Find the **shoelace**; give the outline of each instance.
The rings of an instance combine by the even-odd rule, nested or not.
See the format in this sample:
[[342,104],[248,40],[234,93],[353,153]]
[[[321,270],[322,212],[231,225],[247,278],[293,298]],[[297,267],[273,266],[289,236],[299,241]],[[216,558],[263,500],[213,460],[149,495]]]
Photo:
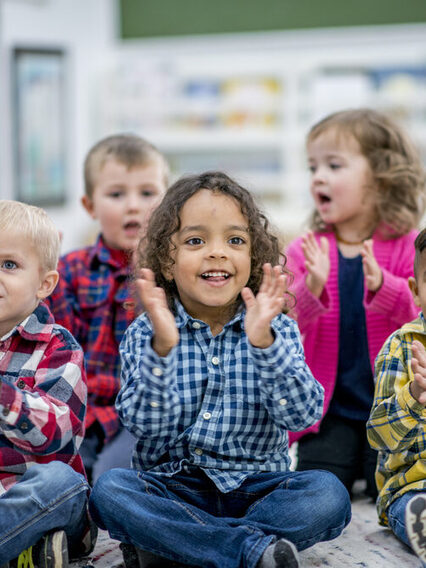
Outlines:
[[35,568],[32,558],[32,547],[29,547],[29,548],[25,550],[19,555],[17,564],[17,568]]

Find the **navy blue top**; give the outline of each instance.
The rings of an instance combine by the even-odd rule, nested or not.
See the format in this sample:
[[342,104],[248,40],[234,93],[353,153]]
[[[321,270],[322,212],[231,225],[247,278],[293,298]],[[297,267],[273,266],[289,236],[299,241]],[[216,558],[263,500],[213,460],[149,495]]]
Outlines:
[[356,420],[368,420],[374,395],[374,382],[369,357],[366,327],[365,311],[363,305],[364,279],[361,254],[354,258],[345,257],[339,252],[339,282],[340,316],[339,347],[338,372],[336,384],[329,411],[340,416]]

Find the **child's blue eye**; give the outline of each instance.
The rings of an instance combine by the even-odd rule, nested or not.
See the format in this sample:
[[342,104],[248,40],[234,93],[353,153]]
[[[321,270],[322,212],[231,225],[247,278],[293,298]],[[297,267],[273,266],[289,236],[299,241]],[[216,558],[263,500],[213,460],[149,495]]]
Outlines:
[[232,245],[240,245],[245,243],[245,241],[243,238],[239,237],[232,237],[229,239],[229,243]]
[[114,191],[114,192],[109,193],[109,197],[114,198],[112,199],[116,199],[122,196],[122,192],[118,191]]
[[333,170],[335,169],[339,169],[341,166],[340,164],[334,163],[330,163],[329,167]]
[[1,267],[7,270],[12,270],[16,268],[17,268],[17,264],[13,261],[9,260],[4,260]]
[[197,237],[192,237],[186,241],[186,245],[187,244],[194,246],[197,246],[203,244],[203,240],[201,238]]
[[317,168],[313,165],[308,165],[308,168],[311,173],[314,173],[316,169]]

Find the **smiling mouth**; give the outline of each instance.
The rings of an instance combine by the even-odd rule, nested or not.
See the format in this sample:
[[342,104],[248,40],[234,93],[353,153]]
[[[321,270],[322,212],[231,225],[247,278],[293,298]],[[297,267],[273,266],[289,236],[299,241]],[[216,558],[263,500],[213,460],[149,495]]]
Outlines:
[[206,280],[218,281],[223,280],[227,280],[231,276],[229,273],[221,271],[212,271],[208,272],[205,272],[201,274],[201,278],[205,279]]

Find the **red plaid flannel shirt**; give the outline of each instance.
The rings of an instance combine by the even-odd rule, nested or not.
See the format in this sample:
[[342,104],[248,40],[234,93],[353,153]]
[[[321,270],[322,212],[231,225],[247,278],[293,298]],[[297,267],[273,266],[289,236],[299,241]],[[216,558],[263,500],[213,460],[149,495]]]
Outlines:
[[61,257],[58,267],[60,278],[58,285],[49,299],[49,305],[57,323],[69,329],[82,347],[85,355],[89,395],[86,422],[86,429],[98,420],[105,434],[106,441],[110,440],[119,429],[120,424],[115,405],[115,399],[120,387],[120,361],[118,347],[126,329],[135,317],[135,303],[130,290],[130,268],[127,260],[117,258],[105,244],[100,236],[95,245],[71,252]]
[[86,408],[87,390],[83,353],[79,345],[68,331],[55,323],[46,305],[40,304],[32,314],[7,334],[0,338],[0,495],[8,490],[32,465],[57,460],[67,463],[80,473],[84,474],[83,464],[78,451],[84,436],[84,420]]

